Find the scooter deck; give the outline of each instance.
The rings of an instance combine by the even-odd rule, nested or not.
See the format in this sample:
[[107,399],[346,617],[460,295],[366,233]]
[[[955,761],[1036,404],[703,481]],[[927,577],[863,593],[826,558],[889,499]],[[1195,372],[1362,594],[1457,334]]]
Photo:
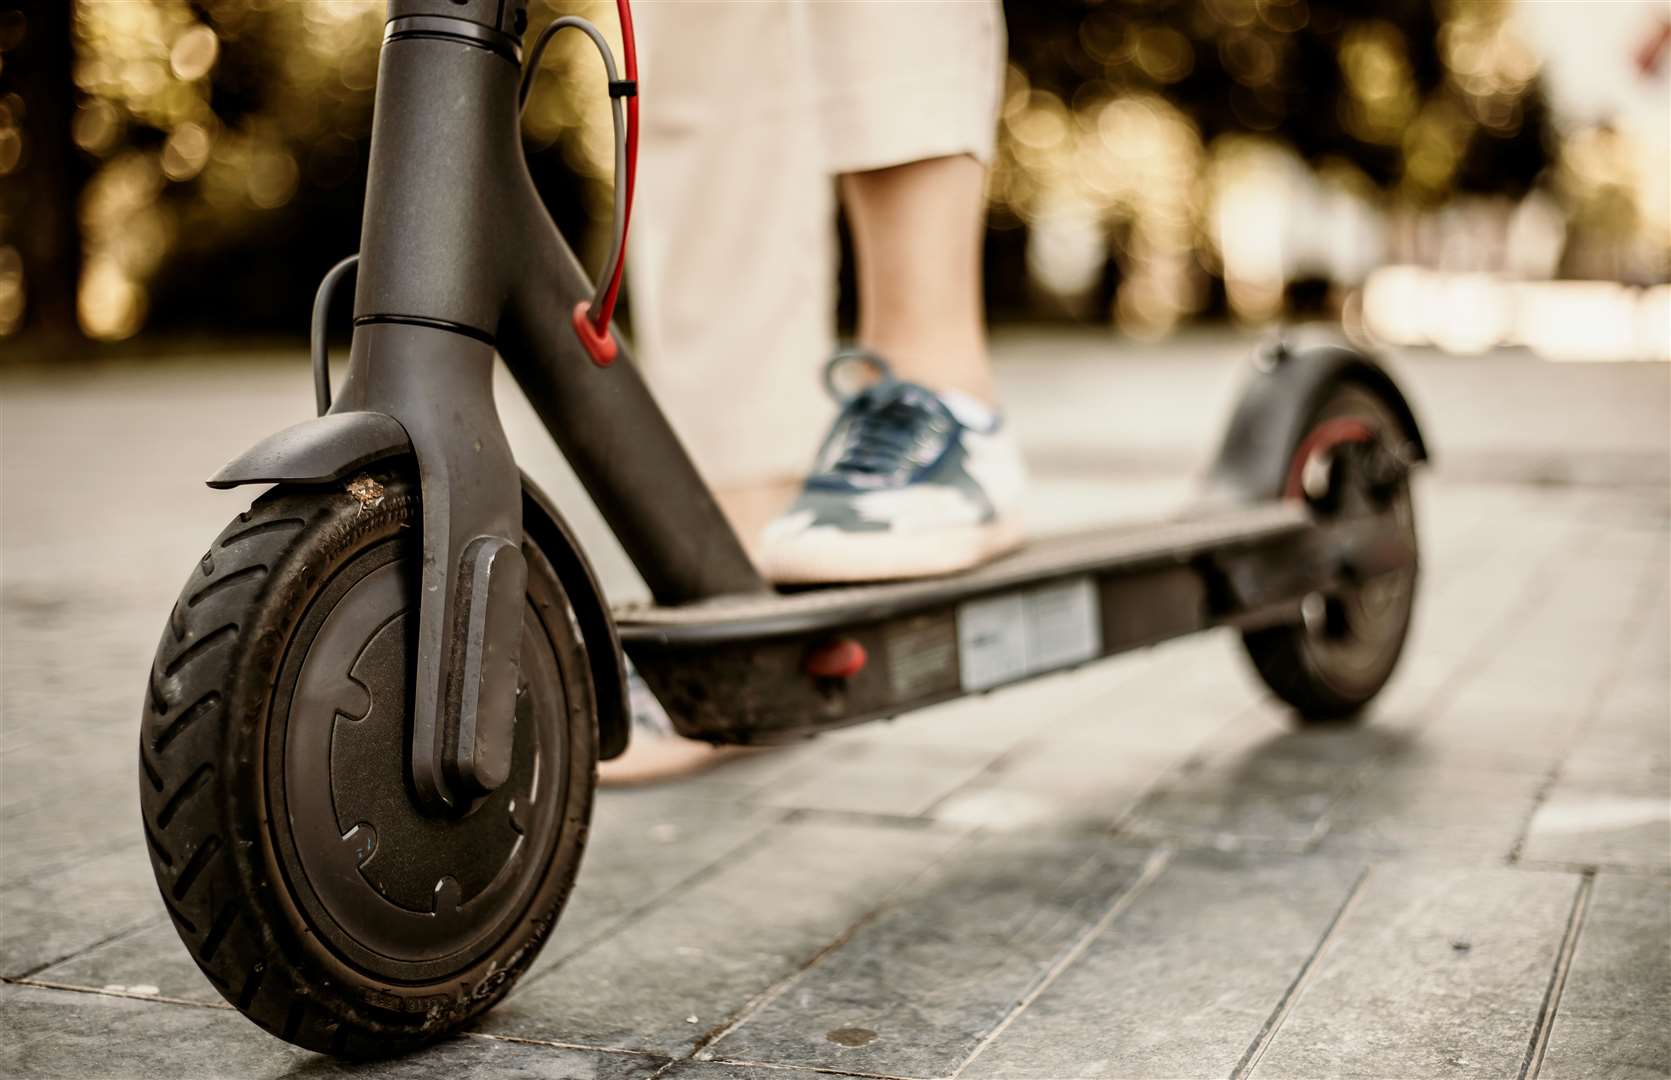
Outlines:
[[672,607],[636,605],[616,609],[615,616],[623,643],[694,644],[771,637],[883,617],[948,598],[965,599],[1055,577],[1186,561],[1203,552],[1238,543],[1254,543],[1307,530],[1311,520],[1299,504],[1273,503],[1244,509],[1041,537],[1008,555],[964,573],[925,579],[805,588],[786,592],[728,597]]
[[[1163,521],[1040,538],[1014,553],[968,572],[937,578],[722,598],[676,607],[628,606],[614,613],[622,643],[683,734],[716,742],[759,743],[896,713],[1017,681],[1219,625],[1253,626],[1297,620],[1302,597],[1346,578],[1358,579],[1414,563],[1415,551],[1379,516],[1322,525],[1299,502],[1272,502],[1196,512]],[[845,665],[838,676],[829,674],[832,660]]]

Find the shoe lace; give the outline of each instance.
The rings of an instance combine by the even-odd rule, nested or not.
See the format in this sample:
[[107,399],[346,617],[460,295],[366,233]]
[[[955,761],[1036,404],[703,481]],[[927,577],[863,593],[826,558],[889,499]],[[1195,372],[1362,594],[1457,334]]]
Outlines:
[[[831,360],[830,367],[854,359],[861,359],[879,371],[878,381],[846,398],[830,441],[824,451],[816,479],[845,486],[856,483],[867,486],[897,479],[915,469],[930,466],[945,452],[958,425],[954,417],[936,395],[922,387],[893,377],[885,362],[872,355],[839,354]],[[835,393],[832,376],[826,379]]]

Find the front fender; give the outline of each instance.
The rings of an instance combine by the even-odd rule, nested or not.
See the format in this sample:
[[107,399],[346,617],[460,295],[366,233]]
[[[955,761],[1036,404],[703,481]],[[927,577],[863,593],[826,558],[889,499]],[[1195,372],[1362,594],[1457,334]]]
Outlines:
[[315,484],[330,483],[379,460],[412,452],[412,444],[402,424],[383,412],[347,411],[321,416],[296,424],[266,437],[227,464],[206,482],[210,488],[226,489],[249,484],[280,483]]
[[[212,488],[227,489],[250,484],[323,484],[336,482],[375,462],[412,454],[412,445],[402,425],[384,413],[347,410],[308,420],[270,435],[228,463],[206,483]],[[587,648],[598,713],[600,759],[614,758],[625,750],[629,736],[625,667],[616,629],[599,582],[582,548],[550,499],[525,474],[521,476],[523,533],[533,540],[551,563],[568,598]]]
[[1410,404],[1386,370],[1369,357],[1343,345],[1324,345],[1292,350],[1280,344],[1260,353],[1207,478],[1208,493],[1228,500],[1252,502],[1278,499],[1283,495],[1293,453],[1323,402],[1343,382],[1356,383],[1381,398],[1403,424],[1407,452],[1413,461],[1428,461],[1428,449]]

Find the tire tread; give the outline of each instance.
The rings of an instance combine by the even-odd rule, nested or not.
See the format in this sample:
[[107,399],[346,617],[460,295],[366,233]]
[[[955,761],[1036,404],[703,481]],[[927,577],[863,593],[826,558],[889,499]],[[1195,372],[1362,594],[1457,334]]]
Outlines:
[[[249,841],[231,806],[228,787],[236,781],[233,724],[246,722],[248,694],[239,688],[240,669],[256,656],[271,658],[284,642],[271,623],[276,588],[305,572],[310,546],[358,527],[351,511],[320,489],[279,487],[263,496],[222,530],[193,569],[167,619],[147,681],[139,745],[139,791],[147,849],[164,904],[193,960],[226,999],[267,1032],[311,1050],[367,1058],[403,1051],[444,1035],[499,1000],[536,953],[551,920],[545,920],[495,992],[465,1003],[440,1023],[428,1023],[423,1015],[377,1014],[343,996],[347,988],[310,982],[301,964],[288,957],[255,893],[273,886],[249,880],[244,851]],[[595,758],[595,730],[588,735]]]

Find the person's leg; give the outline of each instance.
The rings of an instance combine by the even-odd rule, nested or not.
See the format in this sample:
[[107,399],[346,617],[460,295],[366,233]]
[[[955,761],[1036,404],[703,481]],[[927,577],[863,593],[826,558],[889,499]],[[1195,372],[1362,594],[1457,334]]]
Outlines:
[[[833,343],[836,290],[835,196],[815,132],[797,5],[684,0],[638,7],[641,97],[640,165],[627,267],[632,336],[645,378],[745,543],[789,500],[830,412],[817,384],[817,364]],[[748,43],[749,63],[715,62],[735,55],[740,43]]]
[[[835,294],[834,191],[810,123],[795,11],[788,5],[690,1],[638,6],[642,130],[639,177],[627,269],[633,338],[646,379],[745,545],[753,546],[765,524],[790,501],[830,409],[817,387],[816,364],[833,341]],[[662,781],[708,767],[744,751],[679,738],[646,684],[634,674],[629,683],[634,735],[624,756],[600,765],[600,779],[606,786]],[[714,62],[734,54],[739,41],[752,46],[749,64]]]
[[851,224],[857,260],[860,355],[837,354],[825,378],[842,407],[793,506],[769,526],[762,540],[760,561],[768,576],[781,583],[825,583],[906,578],[962,571],[1013,548],[1023,537],[1018,513],[1024,472],[1015,439],[997,409],[985,344],[981,276],[985,166],[993,154],[1003,66],[1003,16],[996,2],[943,3],[902,0],[884,5],[815,2],[805,5],[812,31],[817,116],[829,171],[837,176]]
[[985,210],[985,166],[971,155],[960,154],[842,175],[841,192],[854,240],[859,314],[858,341],[887,358],[897,376],[940,391],[955,390],[991,405],[995,396],[988,361],[982,293],[981,263]]

